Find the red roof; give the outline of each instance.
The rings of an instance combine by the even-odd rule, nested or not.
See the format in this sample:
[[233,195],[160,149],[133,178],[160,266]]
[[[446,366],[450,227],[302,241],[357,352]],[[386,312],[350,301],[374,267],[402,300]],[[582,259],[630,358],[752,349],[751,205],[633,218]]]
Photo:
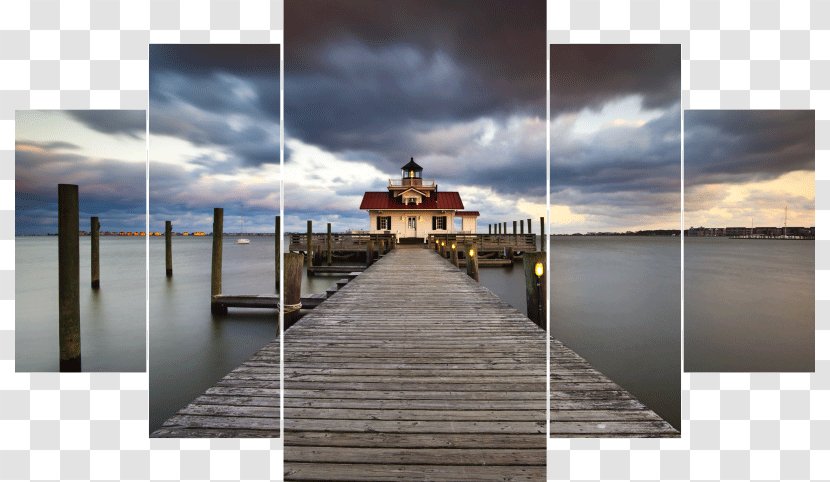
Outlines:
[[480,212],[476,211],[458,211],[454,214],[461,216],[465,215],[472,216],[480,216]]
[[433,193],[430,197],[424,198],[420,204],[414,205],[406,205],[400,202],[399,198],[392,198],[388,192],[365,192],[359,209],[363,210],[367,210],[371,209],[376,210],[413,210],[458,210],[464,208],[459,192],[451,192],[443,191]]

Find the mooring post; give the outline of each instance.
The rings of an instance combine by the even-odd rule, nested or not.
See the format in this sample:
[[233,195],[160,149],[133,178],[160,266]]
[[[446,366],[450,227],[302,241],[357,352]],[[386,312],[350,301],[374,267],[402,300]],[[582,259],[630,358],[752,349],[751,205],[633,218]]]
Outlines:
[[366,265],[367,267],[371,266],[374,260],[374,242],[370,234],[367,244],[366,255]]
[[505,235],[508,234],[507,222],[503,222],[503,232]]
[[281,233],[281,218],[278,214],[275,218],[275,243],[274,247],[275,259],[275,289],[278,293],[280,290],[280,255]]
[[222,263],[223,241],[223,208],[214,208],[214,213],[212,237],[211,287],[211,313],[216,314],[223,314],[227,313],[227,307],[223,306],[213,299],[214,297],[222,293]]
[[313,252],[312,247],[312,220],[307,220],[307,232],[306,255],[306,266],[309,268],[313,266],[313,260],[312,256]]
[[456,241],[453,241],[451,247],[451,260],[454,266],[457,268],[459,267],[458,252]]
[[520,234],[524,235],[524,220],[521,220],[519,221],[520,225]]
[[58,184],[58,216],[59,296],[59,371],[64,372],[81,372],[80,306],[79,297],[79,232],[78,185]]
[[327,266],[332,266],[332,234],[331,225],[330,221],[327,225],[326,249],[326,260]]
[[469,276],[478,282],[479,280],[478,263],[478,254],[477,250],[473,244],[468,244],[466,250],[465,254],[466,260],[466,272],[468,276]]
[[90,224],[91,250],[91,289],[99,289],[100,285],[100,267],[99,244],[100,240],[99,236],[100,228],[99,217],[90,217]]
[[165,224],[165,255],[166,277],[170,279],[173,275],[172,246],[172,221],[166,219]]
[[540,251],[545,251],[545,246],[546,242],[545,235],[545,228],[544,217],[540,217]]
[[284,321],[292,321],[298,317],[301,306],[301,289],[304,258],[301,253],[289,253],[284,253],[283,270],[283,305],[282,309],[284,316]]
[[529,217],[527,220],[527,224],[528,234],[532,234],[531,221],[531,220]]
[[546,256],[544,251],[537,251],[535,252],[526,252],[523,256],[523,265],[525,278],[527,310],[528,318],[542,328],[546,328],[546,314],[545,301],[547,272],[546,265]]
[[517,221],[514,220],[512,223],[513,224],[512,229],[512,234],[515,235],[517,234]]

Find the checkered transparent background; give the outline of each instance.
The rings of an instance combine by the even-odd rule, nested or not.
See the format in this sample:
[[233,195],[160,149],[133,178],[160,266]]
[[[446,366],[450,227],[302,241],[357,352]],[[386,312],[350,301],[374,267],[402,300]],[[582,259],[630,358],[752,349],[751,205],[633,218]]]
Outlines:
[[282,478],[281,440],[165,440],[148,438],[148,377],[146,373],[14,374],[15,344],[14,327],[14,109],[146,109],[148,81],[148,43],[278,43],[282,42],[282,0],[142,0],[50,0],[14,1],[0,1],[0,479],[73,480],[274,480]]
[[830,480],[830,251],[830,93],[830,0],[683,0],[580,0],[548,0],[549,43],[682,43],[682,101],[684,109],[816,109],[816,247],[816,374],[683,374],[682,379],[682,438],[673,440],[549,439],[548,478],[556,480],[628,480]]

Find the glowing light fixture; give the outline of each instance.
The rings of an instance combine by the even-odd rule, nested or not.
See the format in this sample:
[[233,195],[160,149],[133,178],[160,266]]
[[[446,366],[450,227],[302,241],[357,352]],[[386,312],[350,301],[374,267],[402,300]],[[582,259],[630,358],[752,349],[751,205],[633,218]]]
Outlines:
[[441,245],[443,248],[446,244],[445,241],[441,241]]
[[455,250],[456,249],[456,245],[457,244],[453,243],[452,242],[451,249]]
[[540,261],[538,261],[535,265],[534,271],[537,277],[541,278],[544,274],[544,264]]
[[470,257],[474,257],[475,255],[475,251],[472,247],[469,251],[469,255]]

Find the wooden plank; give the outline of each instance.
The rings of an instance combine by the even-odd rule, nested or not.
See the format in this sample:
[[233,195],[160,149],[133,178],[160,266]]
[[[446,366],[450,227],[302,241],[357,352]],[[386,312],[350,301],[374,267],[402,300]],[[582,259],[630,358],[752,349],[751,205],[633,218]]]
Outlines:
[[216,384],[165,422],[161,428],[152,433],[150,437],[162,437],[181,438],[226,437],[241,438],[278,437],[280,433],[279,389],[280,385],[279,368],[279,340],[274,340],[256,353],[247,361],[227,375]]
[[[519,479],[530,473],[538,481],[545,475],[546,338],[543,330],[434,252],[419,246],[398,246],[285,332],[285,479],[421,479],[484,480],[488,478]],[[488,470],[477,470],[483,462]]]

